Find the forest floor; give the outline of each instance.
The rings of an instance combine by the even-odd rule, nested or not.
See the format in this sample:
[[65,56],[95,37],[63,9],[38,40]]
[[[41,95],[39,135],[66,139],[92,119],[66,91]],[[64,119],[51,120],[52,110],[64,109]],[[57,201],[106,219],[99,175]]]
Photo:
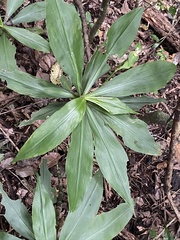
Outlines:
[[[172,124],[166,124],[169,119],[173,120],[173,114],[178,101],[180,90],[180,65],[177,65],[177,71],[174,77],[165,87],[152,96],[156,97],[162,97],[167,101],[153,105],[147,105],[140,110],[141,118],[149,123],[149,129],[156,141],[160,143],[161,147],[162,155],[157,157],[150,156],[137,153],[129,149],[126,149],[129,158],[128,167],[128,174],[130,182],[132,197],[136,200],[135,213],[136,213],[123,231],[114,239],[131,240],[163,239],[164,231],[167,226],[174,239],[180,239],[180,233],[179,224],[174,211],[167,197],[165,190],[165,182],[169,157],[169,153],[172,129]],[[1,159],[0,166],[0,182],[2,182],[5,190],[12,199],[21,199],[29,209],[31,209],[33,197],[33,189],[36,183],[34,173],[39,170],[39,166],[42,158],[40,157],[18,162],[15,166],[10,164],[13,159],[21,147],[36,128],[41,125],[42,121],[37,121],[31,125],[22,128],[18,127],[21,121],[30,118],[31,114],[47,104],[48,100],[38,99],[20,95],[6,88],[5,83],[0,81],[0,155]],[[129,53],[139,41],[143,48],[139,54],[139,59],[135,65],[159,59],[164,59],[171,62],[176,58],[180,62],[180,45],[177,38],[180,32],[179,12],[173,17],[168,10],[170,6],[174,6],[177,12],[180,5],[179,1],[170,1],[147,1],[144,3],[154,2],[153,6],[149,4],[151,10],[150,15],[144,15],[136,38],[129,51],[123,58],[119,59],[115,57],[111,60],[112,67],[124,61],[127,57]],[[51,67],[55,61],[54,57],[50,54],[44,54],[28,48],[15,41],[14,42],[17,48],[16,57],[17,64],[21,70],[25,71],[33,75],[49,80],[49,75]],[[58,189],[58,172],[61,172],[62,202],[59,212],[59,218],[62,226],[67,214],[68,210],[66,188],[65,163],[69,139],[68,139],[59,146],[44,157],[48,159],[49,168],[52,174],[52,184]],[[105,20],[97,34],[92,48],[92,52],[96,46],[102,43],[111,24],[119,17],[128,12],[144,1],[132,1],[117,0],[110,2]],[[173,164],[173,172],[171,194],[175,205],[179,208],[180,198],[180,150],[176,160]],[[104,195],[101,207],[101,211],[107,211],[117,206],[122,200],[109,185],[105,183],[105,188]],[[92,21],[96,21],[99,14],[101,1],[97,0],[83,1],[84,8],[91,13]],[[164,25],[169,24],[168,26],[175,34],[175,39],[167,39],[169,33],[160,31],[158,23],[153,20],[157,18],[151,14],[154,12],[158,18],[161,17],[165,18]],[[0,229],[12,233],[13,229],[8,224],[3,216],[4,209],[0,204]],[[152,112],[165,113],[166,120],[162,121],[156,114],[150,118]],[[164,41],[155,48],[156,43],[153,36],[157,36],[160,39],[164,37]],[[44,21],[38,21],[34,25],[44,27]],[[0,10],[2,15],[4,10],[2,5]],[[31,23],[23,27],[33,27]],[[31,0],[25,2],[36,2]],[[50,65],[47,64],[50,58]]]

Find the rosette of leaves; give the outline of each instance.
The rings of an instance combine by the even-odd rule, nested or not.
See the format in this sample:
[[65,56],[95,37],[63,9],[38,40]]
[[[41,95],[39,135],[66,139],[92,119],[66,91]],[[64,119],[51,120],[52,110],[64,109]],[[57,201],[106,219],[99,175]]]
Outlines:
[[84,70],[84,48],[83,44],[81,22],[78,14],[73,5],[67,3],[62,0],[46,0],[46,22],[48,35],[50,46],[58,62],[66,76],[63,76],[63,85],[57,86],[18,70],[12,71],[4,70],[0,72],[0,76],[7,81],[7,86],[11,89],[21,94],[28,95],[35,98],[65,98],[64,103],[53,103],[33,114],[31,120],[21,125],[32,123],[35,119],[47,119],[31,136],[20,150],[13,162],[38,156],[52,150],[71,134],[71,140],[66,161],[67,186],[69,206],[70,211],[74,211],[78,207],[80,202],[84,195],[87,186],[92,176],[93,162],[95,158],[103,175],[113,188],[125,201],[133,211],[133,202],[130,195],[129,184],[126,167],[128,159],[127,154],[115,134],[121,136],[126,146],[138,152],[153,155],[160,155],[160,147],[154,140],[148,131],[147,125],[142,121],[133,116],[138,107],[147,102],[151,103],[154,101],[145,97],[141,99],[132,97],[135,94],[139,94],[156,91],[164,86],[174,75],[176,68],[174,64],[164,61],[150,62],[130,69],[112,78],[104,83],[97,89],[92,91],[92,87],[98,80],[102,76],[110,70],[110,68],[107,62],[108,58],[115,54],[120,57],[126,52],[136,36],[142,15],[144,9],[140,8],[135,9],[118,19],[110,28],[107,34],[107,39],[104,53],[97,49]]
[[28,29],[17,27],[14,25],[25,23],[33,22],[38,20],[45,19],[45,1],[39,2],[34,3],[24,7],[16,14],[16,12],[21,6],[25,0],[6,0],[6,13],[3,21],[0,14],[0,53],[1,57],[3,61],[0,61],[0,67],[6,69],[16,68],[16,64],[9,58],[8,59],[9,64],[6,66],[3,65],[8,62],[3,59],[8,57],[8,54],[11,50],[11,46],[9,36],[13,37],[15,39],[25,45],[36,50],[41,51],[48,53],[50,50],[49,42],[39,35],[44,30],[34,28]]

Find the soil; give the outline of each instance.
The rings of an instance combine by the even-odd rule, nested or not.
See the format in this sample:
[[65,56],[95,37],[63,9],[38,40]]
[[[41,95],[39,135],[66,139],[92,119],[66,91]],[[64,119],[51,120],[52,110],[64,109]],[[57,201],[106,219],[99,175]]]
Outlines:
[[[147,105],[140,110],[141,117],[146,122],[146,114],[160,112],[166,113],[166,119],[164,123],[155,115],[155,120],[149,123],[149,129],[157,142],[161,144],[162,155],[158,157],[154,157],[137,153],[131,150],[126,148],[129,159],[128,170],[132,196],[136,201],[135,211],[136,215],[132,218],[124,230],[114,239],[129,240],[134,240],[139,239],[143,240],[152,239],[151,236],[156,235],[156,239],[163,239],[165,225],[175,239],[180,239],[180,229],[177,215],[169,201],[166,189],[166,180],[170,158],[172,134],[172,124],[167,124],[169,120],[174,122],[174,113],[179,99],[180,81],[180,46],[179,41],[180,25],[179,20],[180,11],[178,11],[180,5],[179,1],[172,0],[152,1],[117,0],[115,1],[110,1],[105,20],[99,30],[92,45],[91,50],[93,52],[97,46],[102,44],[106,36],[107,31],[111,24],[118,18],[132,9],[138,6],[144,6],[146,10],[143,16],[139,30],[135,40],[128,52],[119,60],[115,55],[111,60],[112,68],[123,61],[136,43],[140,42],[142,45],[142,50],[139,55],[139,59],[136,65],[151,61],[155,61],[161,57],[171,62],[176,60],[177,64],[177,71],[174,77],[166,86],[155,94],[148,94],[156,98],[161,97],[167,101],[153,105]],[[41,161],[44,157],[48,159],[48,165],[52,175],[52,184],[57,190],[59,182],[58,177],[60,172],[60,180],[62,192],[62,199],[61,204],[57,209],[60,222],[59,232],[67,215],[68,210],[66,188],[65,163],[69,140],[65,141],[54,150],[44,156],[18,162],[16,165],[11,165],[11,162],[21,147],[37,127],[41,125],[43,121],[37,121],[29,126],[19,128],[20,122],[30,118],[31,114],[46,105],[50,100],[36,99],[18,94],[8,89],[5,83],[0,80],[0,157],[2,157],[0,164],[0,181],[10,198],[15,199],[21,199],[30,211],[31,210],[33,195],[33,189],[36,184],[35,172],[39,171],[39,166]],[[28,48],[15,41],[14,42],[17,48],[16,55],[17,64],[21,70],[25,71],[31,74],[45,79],[49,82],[49,75],[51,67],[55,63],[55,58],[50,54],[44,54]],[[173,203],[178,210],[180,199],[180,143],[178,141],[176,158],[173,161],[173,172],[170,192],[173,199]],[[105,181],[105,188],[100,211],[107,211],[112,209],[118,205],[122,200],[110,186]],[[92,17],[92,21],[95,22],[99,16],[101,1],[97,0],[90,1],[86,0],[83,4],[84,9],[90,12]],[[4,217],[4,208],[0,204],[0,229],[9,233],[15,234],[13,229],[9,226]],[[45,21],[38,21],[34,24],[19,25],[22,27],[29,27],[40,26],[45,29]],[[152,38],[153,34],[164,39],[158,47],[154,48],[156,41]],[[168,10],[169,6],[174,6],[177,12],[173,19]],[[0,2],[0,14],[4,14],[5,6]],[[155,21],[160,15],[164,19],[159,26],[159,21]],[[31,0],[24,3],[26,4],[36,2]],[[180,132],[175,131],[180,140]],[[153,6],[149,3],[153,1]]]

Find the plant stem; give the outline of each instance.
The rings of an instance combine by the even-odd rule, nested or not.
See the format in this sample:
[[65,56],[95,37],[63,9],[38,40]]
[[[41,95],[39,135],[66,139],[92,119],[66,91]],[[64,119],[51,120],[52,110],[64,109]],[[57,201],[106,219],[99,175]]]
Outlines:
[[92,43],[93,39],[94,38],[96,33],[100,27],[103,22],[105,18],[109,2],[111,1],[109,0],[103,0],[101,6],[101,11],[100,15],[98,19],[95,23],[93,27],[90,32],[89,39],[90,43]]
[[73,0],[75,5],[76,5],[79,11],[79,13],[81,17],[82,22],[82,26],[84,41],[85,48],[85,52],[87,59],[87,61],[88,63],[91,57],[90,45],[89,40],[88,28],[86,20],[86,17],[84,9],[82,5],[82,1],[80,0]]

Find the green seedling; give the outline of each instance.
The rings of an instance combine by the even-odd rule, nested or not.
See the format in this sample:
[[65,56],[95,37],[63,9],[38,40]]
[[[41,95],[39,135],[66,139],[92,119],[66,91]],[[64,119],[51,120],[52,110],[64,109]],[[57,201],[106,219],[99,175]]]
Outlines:
[[158,56],[160,60],[167,60],[166,54],[165,51],[161,46],[162,42],[166,39],[164,38],[159,39],[155,34],[150,34],[151,37],[155,42],[152,47],[157,50],[156,55],[157,56]]
[[91,18],[91,14],[88,10],[88,12],[86,12],[86,20],[90,27],[92,28],[94,24],[93,23],[92,16]]
[[[161,239],[166,240],[175,240],[171,233],[167,227],[166,228],[165,226],[164,231],[162,231],[161,235],[163,235],[163,238]],[[155,240],[159,239],[160,235],[160,233],[158,236],[155,230],[153,229],[151,229],[150,231],[150,235],[149,233],[151,239],[157,239]]]
[[142,48],[142,46],[140,42],[139,43],[135,45],[134,50],[130,52],[127,60],[125,60],[125,61],[121,66],[117,67],[113,73],[113,75],[117,73],[115,72],[117,72],[122,69],[128,69],[134,66],[134,64],[138,61],[140,52],[141,52]]

